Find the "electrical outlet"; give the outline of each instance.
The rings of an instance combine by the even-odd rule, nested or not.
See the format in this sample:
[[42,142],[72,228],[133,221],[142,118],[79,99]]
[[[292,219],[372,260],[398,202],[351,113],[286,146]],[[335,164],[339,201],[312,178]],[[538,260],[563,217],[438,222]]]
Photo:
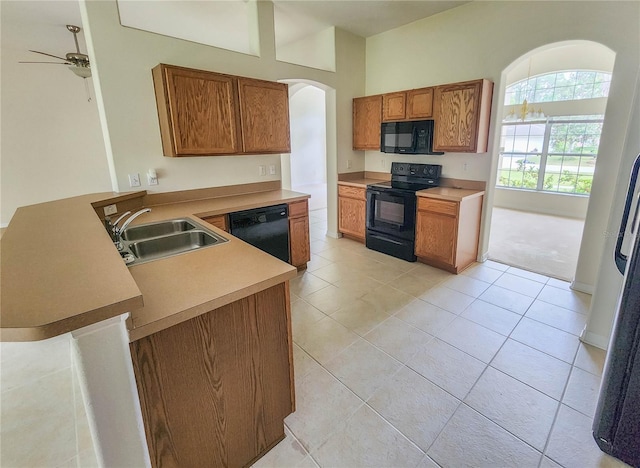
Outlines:
[[350,160],[347,160],[347,169],[351,169],[352,167],[352,160],[348,159]]
[[382,169],[383,167],[383,170],[386,166],[386,159],[384,158],[382,158],[380,164]]
[[130,187],[140,187],[141,185],[139,173],[133,173],[128,175]]
[[276,165],[272,164],[273,165],[269,165],[269,174],[271,175],[275,175],[276,173]]
[[462,164],[462,169],[465,173],[466,172],[468,168],[468,164],[466,162]]
[[259,165],[259,175],[261,176],[265,176],[266,174],[266,166],[264,165]]
[[117,213],[117,208],[116,204],[110,204],[112,205],[108,205],[103,208],[105,216],[108,216],[113,215]]

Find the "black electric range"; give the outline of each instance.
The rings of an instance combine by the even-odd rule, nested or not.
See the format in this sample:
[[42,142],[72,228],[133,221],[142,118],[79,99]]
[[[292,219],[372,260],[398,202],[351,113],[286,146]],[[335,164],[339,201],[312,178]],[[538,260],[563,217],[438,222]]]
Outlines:
[[415,248],[416,191],[439,186],[439,182],[442,168],[440,165],[392,162],[391,170],[391,181],[367,185],[366,224],[366,247],[409,261],[416,261]]

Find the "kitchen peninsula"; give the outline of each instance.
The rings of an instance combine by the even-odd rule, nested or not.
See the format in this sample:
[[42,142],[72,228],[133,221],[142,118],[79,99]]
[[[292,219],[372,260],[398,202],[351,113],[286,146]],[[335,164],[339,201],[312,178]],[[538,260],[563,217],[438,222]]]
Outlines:
[[116,204],[120,211],[151,206],[152,212],[136,220],[134,224],[185,216],[205,225],[204,219],[235,211],[283,203],[305,203],[309,195],[268,187],[258,192],[199,198],[207,192],[147,195],[145,191],[126,194],[107,193],[88,195],[20,208],[2,238],[2,300],[0,337],[5,341],[35,341],[70,332],[98,458],[104,466],[129,465],[203,465],[245,465],[258,458],[284,437],[283,418],[294,410],[291,326],[288,281],[296,275],[296,268],[280,261],[213,226],[207,227],[227,238],[230,242],[126,268],[98,216],[105,205]]

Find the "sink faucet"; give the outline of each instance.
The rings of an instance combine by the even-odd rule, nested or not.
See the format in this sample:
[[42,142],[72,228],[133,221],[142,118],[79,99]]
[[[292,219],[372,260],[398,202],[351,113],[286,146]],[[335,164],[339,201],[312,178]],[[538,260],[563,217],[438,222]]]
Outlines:
[[139,216],[143,214],[151,211],[151,209],[149,208],[145,208],[143,209],[138,211],[129,217],[122,226],[119,230],[119,234],[121,234],[128,226],[131,222]]
[[112,239],[119,251],[123,249],[121,236],[124,231],[133,220],[139,216],[152,210],[149,208],[145,208],[138,211],[129,217],[124,223],[121,227],[118,227],[119,222],[131,213],[129,210],[122,215],[113,223],[107,220],[106,224],[107,230],[110,230],[109,234],[111,235]]

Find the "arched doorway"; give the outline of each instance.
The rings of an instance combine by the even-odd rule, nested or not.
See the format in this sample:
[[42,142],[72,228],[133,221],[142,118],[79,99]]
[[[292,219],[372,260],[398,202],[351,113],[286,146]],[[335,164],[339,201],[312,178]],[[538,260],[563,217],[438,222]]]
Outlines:
[[534,272],[567,280],[574,280],[593,176],[598,160],[598,148],[615,54],[609,49],[599,44],[587,41],[572,41],[544,46],[520,57],[504,71],[501,107],[496,181],[494,190],[488,258]]
[[295,84],[291,89],[289,105],[290,115],[291,149],[289,164],[290,186],[292,190],[310,194],[309,211],[325,210],[327,206],[326,135],[326,118],[325,91],[311,84]]

